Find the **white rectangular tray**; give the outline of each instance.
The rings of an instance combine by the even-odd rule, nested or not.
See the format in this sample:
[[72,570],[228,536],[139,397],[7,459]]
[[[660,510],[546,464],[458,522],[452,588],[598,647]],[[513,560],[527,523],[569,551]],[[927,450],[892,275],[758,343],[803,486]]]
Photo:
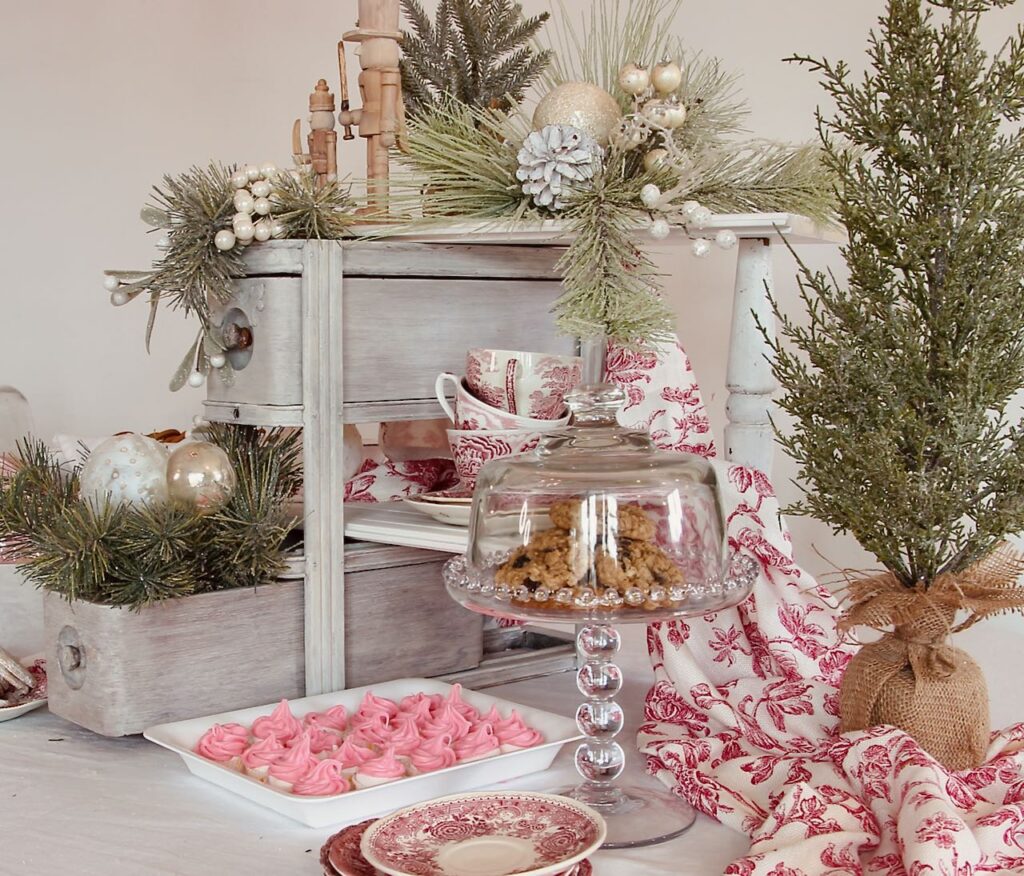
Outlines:
[[[421,801],[497,783],[549,768],[563,744],[581,738],[574,720],[477,692],[463,691],[463,699],[485,713],[495,704],[505,717],[514,707],[526,723],[543,735],[545,741],[536,747],[480,760],[332,797],[303,797],[289,794],[195,754],[192,749],[211,725],[235,722],[249,726],[257,717],[271,713],[273,704],[155,726],[143,732],[146,739],[180,754],[189,770],[195,775],[311,827],[325,827],[359,821]],[[405,679],[289,701],[293,713],[300,718],[311,711],[322,711],[339,704],[354,712],[367,691],[395,701],[418,692],[447,695],[453,685],[430,679]]]

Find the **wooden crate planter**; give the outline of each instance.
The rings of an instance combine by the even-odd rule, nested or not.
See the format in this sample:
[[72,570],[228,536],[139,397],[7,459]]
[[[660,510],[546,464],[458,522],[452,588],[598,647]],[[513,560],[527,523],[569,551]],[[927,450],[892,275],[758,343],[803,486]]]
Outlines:
[[[46,656],[49,662],[49,708],[59,716],[106,736],[133,735],[154,724],[299,697],[305,694],[303,581],[293,580],[253,589],[222,591],[163,602],[137,612],[82,602],[69,603],[53,593],[44,599]],[[440,579],[440,565],[447,555],[399,548],[351,545],[346,597],[346,672],[355,687],[407,676],[441,675],[478,666],[483,652],[483,619],[464,611],[447,597]]]

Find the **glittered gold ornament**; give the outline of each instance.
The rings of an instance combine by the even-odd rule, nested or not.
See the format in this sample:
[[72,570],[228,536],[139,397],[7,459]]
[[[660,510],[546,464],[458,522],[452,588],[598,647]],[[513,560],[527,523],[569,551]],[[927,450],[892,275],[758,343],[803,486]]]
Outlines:
[[622,115],[620,107],[614,97],[596,85],[585,82],[567,82],[555,87],[539,103],[533,116],[533,126],[536,131],[551,125],[567,125],[578,129],[588,134],[602,146],[608,146],[611,135]]
[[167,456],[164,446],[154,439],[139,434],[126,434],[106,439],[92,451],[80,474],[80,498],[101,507],[107,501],[114,505],[163,505],[168,497],[166,476]]
[[203,513],[214,511],[224,506],[233,496],[237,483],[237,476],[226,453],[219,446],[206,442],[188,442],[173,451],[167,463],[167,488],[170,499],[174,503]]

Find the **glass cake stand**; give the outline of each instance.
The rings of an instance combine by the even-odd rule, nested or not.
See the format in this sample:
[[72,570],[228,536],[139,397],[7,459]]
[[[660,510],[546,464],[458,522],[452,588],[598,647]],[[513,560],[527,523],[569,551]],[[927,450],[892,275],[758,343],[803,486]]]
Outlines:
[[617,782],[625,767],[625,751],[616,739],[624,724],[623,710],[616,701],[624,677],[614,658],[622,645],[617,626],[701,615],[733,606],[750,594],[757,566],[749,556],[729,554],[716,469],[698,456],[658,451],[645,433],[621,429],[615,419],[625,396],[612,386],[595,385],[579,388],[568,399],[576,425],[551,432],[532,453],[490,461],[481,470],[474,495],[467,554],[448,561],[444,574],[448,593],[463,606],[478,613],[530,622],[547,621],[576,624],[580,664],[576,681],[584,700],[576,711],[576,724],[585,738],[575,752],[575,764],[583,782],[564,793],[600,811],[609,825],[605,848],[628,848],[662,842],[682,834],[696,818],[692,807],[657,783],[623,785]]

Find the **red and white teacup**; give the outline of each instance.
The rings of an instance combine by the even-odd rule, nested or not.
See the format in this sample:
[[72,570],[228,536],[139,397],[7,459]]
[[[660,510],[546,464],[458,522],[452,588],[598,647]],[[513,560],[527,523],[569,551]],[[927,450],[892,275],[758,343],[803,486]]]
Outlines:
[[[519,416],[487,404],[472,394],[466,380],[448,372],[438,375],[435,385],[436,395],[439,403],[450,421],[460,430],[473,429],[511,429],[542,430],[567,425],[570,415],[569,409],[564,409],[557,419],[536,419]],[[451,385],[455,401],[454,409],[447,397],[449,383]]]
[[530,352],[473,348],[467,353],[466,368],[466,380],[470,391],[480,400],[491,406],[515,415],[535,419],[552,420],[563,416],[566,395],[581,382],[583,360],[579,357]]
[[471,489],[475,487],[478,474],[483,465],[491,460],[518,455],[532,451],[539,445],[543,432],[523,430],[454,430],[447,430],[448,438],[453,460],[460,479],[460,487]]

